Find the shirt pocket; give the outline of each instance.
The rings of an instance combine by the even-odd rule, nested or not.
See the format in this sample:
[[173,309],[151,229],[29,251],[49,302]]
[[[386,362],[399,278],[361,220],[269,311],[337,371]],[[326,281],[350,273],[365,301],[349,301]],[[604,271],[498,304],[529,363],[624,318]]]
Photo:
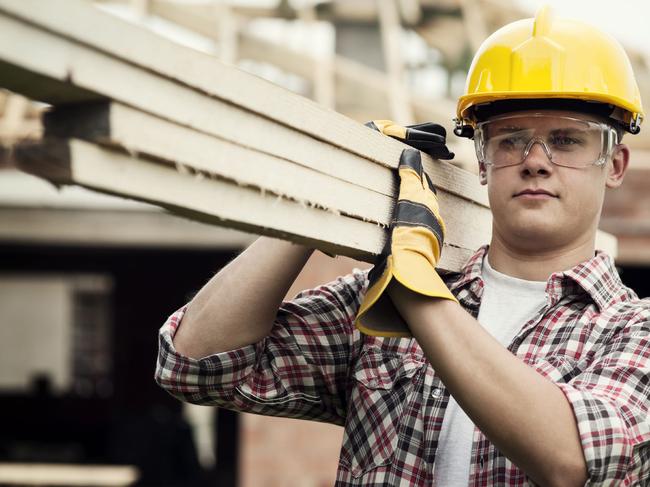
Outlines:
[[362,354],[353,372],[353,381],[346,422],[340,461],[342,467],[350,471],[353,477],[359,477],[370,470],[390,463],[396,452],[400,430],[407,421],[403,414],[409,404],[415,399],[416,378],[426,362],[423,358],[412,354],[400,354],[385,352],[380,349],[367,349]]

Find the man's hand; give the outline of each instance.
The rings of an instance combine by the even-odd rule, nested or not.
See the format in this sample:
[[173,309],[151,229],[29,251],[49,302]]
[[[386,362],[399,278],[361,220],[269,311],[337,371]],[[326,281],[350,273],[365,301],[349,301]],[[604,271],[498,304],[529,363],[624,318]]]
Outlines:
[[406,323],[397,311],[386,292],[386,288],[393,278],[412,291],[427,296],[457,301],[434,269],[439,261],[444,239],[445,227],[439,212],[439,208],[433,184],[423,170],[420,152],[413,149],[405,149],[401,155],[398,171],[400,179],[400,187],[397,205],[391,225],[388,240],[378,262],[369,274],[370,284],[354,324],[364,333],[376,336],[412,336]]
[[390,120],[374,120],[364,124],[368,127],[378,131],[383,134],[396,139],[414,148],[422,151],[428,154],[435,159],[442,159],[446,160],[453,159],[454,153],[450,152],[446,145],[446,129],[440,125],[430,122],[415,125],[401,126],[396,124]]

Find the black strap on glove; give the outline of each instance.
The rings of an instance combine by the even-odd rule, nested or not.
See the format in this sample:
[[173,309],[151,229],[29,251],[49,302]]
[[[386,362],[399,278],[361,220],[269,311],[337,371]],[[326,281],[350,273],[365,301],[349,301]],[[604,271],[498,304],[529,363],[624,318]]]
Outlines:
[[446,145],[446,132],[445,128],[438,124],[431,122],[427,122],[414,125],[401,126],[396,124],[390,120],[374,120],[366,123],[367,127],[380,132],[428,154],[433,158],[447,160],[453,159],[454,153],[449,151]]

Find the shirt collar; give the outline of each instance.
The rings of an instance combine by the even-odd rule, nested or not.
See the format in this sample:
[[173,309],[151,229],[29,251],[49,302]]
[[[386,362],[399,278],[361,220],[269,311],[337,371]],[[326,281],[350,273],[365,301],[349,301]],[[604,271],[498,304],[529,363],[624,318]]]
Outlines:
[[635,298],[634,292],[623,284],[618,274],[612,257],[604,251],[597,251],[595,256],[588,260],[581,263],[566,271],[554,273],[549,278],[547,284],[547,293],[551,301],[557,302],[563,296],[573,294],[586,293],[598,307],[602,311],[613,304],[617,302]]
[[[584,294],[588,295],[601,311],[618,301],[632,299],[636,297],[633,292],[623,284],[616,270],[614,262],[610,255],[601,251],[597,251],[594,257],[575,266],[569,270],[553,273],[547,281],[546,291],[550,306],[556,304],[562,297],[571,295]],[[481,277],[483,260],[490,246],[484,245],[475,252],[459,272],[450,274],[449,285],[451,291],[467,304],[476,306],[480,303],[484,284]]]
[[466,307],[478,309],[482,295],[484,284],[481,277],[483,260],[489,247],[487,244],[479,248],[469,259],[459,272],[453,272],[447,273],[446,281],[450,289]]
[[456,288],[462,288],[477,282],[477,280],[481,281],[482,268],[483,260],[489,248],[489,245],[482,246],[473,254],[460,271],[460,276],[453,286]]

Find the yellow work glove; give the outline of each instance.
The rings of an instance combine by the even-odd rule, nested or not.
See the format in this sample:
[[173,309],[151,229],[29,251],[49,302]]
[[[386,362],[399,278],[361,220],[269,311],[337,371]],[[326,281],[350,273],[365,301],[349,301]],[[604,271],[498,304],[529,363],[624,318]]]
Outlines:
[[434,158],[447,160],[454,158],[454,153],[450,152],[446,146],[446,130],[441,125],[429,122],[413,125],[402,126],[397,124],[390,120],[373,120],[365,124],[366,126],[398,140],[410,146],[429,154]]
[[389,232],[389,238],[378,262],[369,274],[369,287],[358,312],[355,322],[356,327],[365,334],[376,336],[399,337],[410,337],[411,334],[406,323],[397,311],[385,290],[393,278],[412,291],[427,296],[457,301],[439,276],[435,268],[440,258],[445,232],[445,225],[439,213],[439,208],[434,186],[423,170],[420,151],[406,148],[401,155],[398,170],[400,181],[399,196]]

